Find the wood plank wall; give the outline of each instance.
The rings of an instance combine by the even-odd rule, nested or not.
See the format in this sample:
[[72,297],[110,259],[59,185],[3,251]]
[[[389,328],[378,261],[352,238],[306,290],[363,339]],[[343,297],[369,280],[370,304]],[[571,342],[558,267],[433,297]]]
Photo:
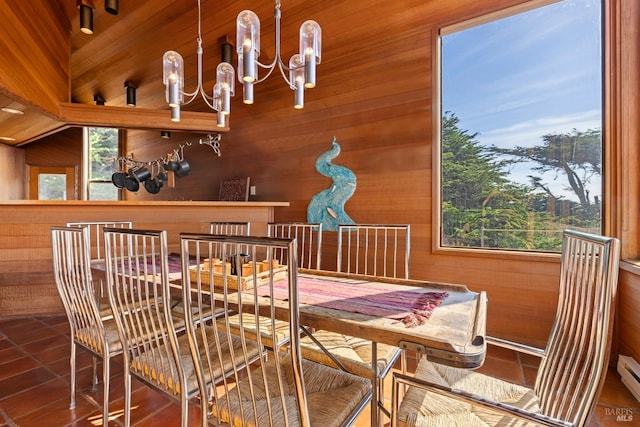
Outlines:
[[[224,177],[249,175],[257,190],[254,200],[287,200],[291,207],[276,209],[276,221],[306,220],[306,208],[311,197],[331,184],[330,180],[318,174],[313,166],[317,157],[329,149],[332,137],[336,137],[343,151],[333,162],[350,168],[357,176],[357,191],[344,207],[354,221],[362,223],[410,223],[412,227],[412,252],[411,271],[414,278],[466,284],[471,290],[486,290],[489,298],[488,330],[490,334],[539,346],[545,342],[555,311],[559,265],[557,257],[504,255],[438,251],[433,248],[439,228],[433,222],[433,151],[435,112],[434,77],[436,28],[524,2],[520,0],[476,0],[440,1],[408,0],[399,3],[380,0],[369,2],[347,0],[335,2],[307,2],[287,10],[287,23],[314,17],[323,27],[323,61],[318,67],[318,86],[305,93],[305,110],[296,111],[292,109],[293,95],[278,76],[274,76],[255,87],[255,105],[242,105],[240,88],[232,102],[231,130],[222,137],[222,158],[211,158],[207,146],[193,152],[192,174],[170,191],[160,191],[158,199],[212,200],[216,198],[219,181]],[[619,349],[640,360],[640,313],[635,308],[640,295],[638,271],[621,274],[618,332]],[[633,99],[622,100],[613,98],[614,110],[625,111],[614,116],[617,133],[608,142],[613,145],[629,144],[638,137],[635,130],[626,134],[621,130],[637,129],[638,105]],[[127,149],[140,159],[156,158],[181,139],[188,140],[190,135],[178,135],[167,143],[154,135],[131,132],[127,140]],[[625,203],[637,203],[637,194],[625,192],[625,187],[613,186],[614,196],[608,199],[607,218],[616,234],[624,234],[617,222]],[[632,38],[610,66],[612,75],[620,76],[621,61],[637,57],[624,54],[637,51],[640,42],[635,31]],[[637,73],[629,72],[614,82],[614,91],[637,94]],[[297,38],[295,25],[285,24],[282,33],[286,59],[294,48],[290,38]],[[328,232],[325,238],[326,249],[323,258],[327,269],[335,257],[335,236]],[[635,11],[635,0],[616,0],[611,2]],[[628,174],[637,180],[637,171],[616,169],[618,176]],[[143,200],[152,197],[140,192],[134,200]],[[638,26],[625,17],[621,25]],[[624,69],[633,70],[634,58]]]
[[[257,233],[266,234],[266,223],[273,220],[273,207],[264,203],[248,205],[167,202],[156,203],[148,202],[140,203],[108,202],[78,203],[36,202],[32,204],[0,203],[0,250],[0,318],[40,315],[63,314],[63,309],[53,280],[50,229],[51,225],[63,225],[67,222],[94,221],[132,221],[134,227],[142,229],[168,230],[169,252],[179,253],[179,232],[207,233],[209,229],[209,222],[213,219],[223,221],[250,221]],[[99,242],[92,241],[94,247]]]
[[25,150],[0,144],[0,183],[0,200],[19,200],[25,198]]

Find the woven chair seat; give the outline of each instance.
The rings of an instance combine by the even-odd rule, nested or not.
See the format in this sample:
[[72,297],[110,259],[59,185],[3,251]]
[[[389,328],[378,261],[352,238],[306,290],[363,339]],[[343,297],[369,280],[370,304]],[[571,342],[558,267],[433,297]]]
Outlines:
[[[468,403],[434,393],[428,393],[423,390],[413,387],[408,387],[398,411],[398,426],[416,427],[437,426],[449,426],[482,427],[491,426],[518,427],[533,426],[538,424],[524,422],[476,407]],[[468,370],[450,367],[430,362],[423,357],[418,364],[414,377],[470,393],[478,394],[499,402],[505,403],[535,412],[539,411],[538,400],[532,389]]]
[[[371,389],[371,383],[366,379],[307,360],[303,360],[302,365],[311,425],[326,427],[338,426],[353,411],[357,408],[363,398]],[[222,397],[212,408],[212,414],[215,420],[219,412],[222,421],[234,425],[241,419],[239,401],[242,402],[245,419],[245,427],[266,425],[295,427],[300,425],[296,402],[293,379],[291,378],[290,359],[285,359],[279,369],[288,386],[284,400],[289,420],[283,418],[282,404],[277,390],[271,390],[271,416],[268,412],[265,387],[261,380],[253,380],[253,389],[249,384],[249,378],[242,380],[238,385],[240,401],[236,390],[230,391],[228,396]],[[275,378],[277,374],[274,360],[269,360],[265,366],[267,384],[279,384]],[[257,404],[258,424],[253,416],[251,392],[258,398]],[[251,372],[250,376],[262,376],[261,369],[257,368]]]
[[[334,355],[339,362],[350,372],[365,378],[371,378],[372,354],[372,341],[323,330],[313,331],[313,336],[330,352]],[[315,361],[329,366],[338,367],[324,351],[310,338],[306,336],[300,340],[301,353],[303,358]],[[384,344],[377,344],[377,372],[382,378],[401,353],[401,348]]]
[[[274,320],[275,330],[271,329],[271,320],[268,318],[261,318],[260,323],[261,340],[264,345],[273,349],[281,347],[289,341],[289,323],[278,320]],[[242,313],[242,326],[244,330],[244,335],[247,340],[257,341],[255,315],[247,313]],[[231,332],[236,335],[240,335],[240,314],[229,316],[228,321]],[[273,339],[275,335],[278,344],[274,346]]]
[[[99,330],[99,326],[93,326],[89,328],[82,328],[75,331],[75,339],[84,346],[99,354],[103,354],[103,349],[100,348],[100,341],[95,335]],[[103,321],[104,334],[106,339],[105,342],[108,348],[110,354],[119,354],[122,350],[122,346],[115,321],[111,319]]]
[[[132,361],[133,370],[148,381],[152,381],[156,384],[162,385],[164,389],[170,391],[176,395],[180,393],[180,386],[177,382],[178,374],[175,368],[176,364],[172,357],[168,358],[164,357],[155,360],[156,356],[152,349],[142,353]],[[235,366],[241,365],[244,361],[242,351],[242,341],[236,337],[232,337],[233,353],[229,348],[226,339],[220,339],[221,349],[220,353],[225,357],[222,361],[218,359],[214,341],[209,342],[208,356],[212,359],[213,374],[216,380],[222,377],[223,373],[229,372]],[[198,390],[198,384],[195,369],[190,351],[187,335],[179,335],[178,344],[187,385],[187,395],[192,397]],[[248,354],[255,358],[260,354],[255,343],[244,341],[247,348]],[[207,383],[211,384],[211,371],[205,370],[204,375]],[[199,351],[203,358],[207,352],[206,348],[200,348]],[[231,354],[235,355],[235,359],[232,359]],[[210,326],[204,326],[211,331]]]

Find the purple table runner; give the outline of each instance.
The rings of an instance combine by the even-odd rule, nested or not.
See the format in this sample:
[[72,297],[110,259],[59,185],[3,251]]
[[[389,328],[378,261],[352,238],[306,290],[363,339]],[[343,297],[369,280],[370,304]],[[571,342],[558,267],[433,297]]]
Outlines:
[[[407,327],[414,327],[426,323],[435,309],[448,296],[448,292],[426,291],[418,288],[414,290],[398,290],[397,286],[378,283],[374,286],[369,286],[365,283],[356,283],[298,276],[298,297],[301,304],[317,305],[327,308],[353,312],[376,317],[383,317],[403,322]],[[287,280],[274,282],[274,298],[284,300],[288,298]],[[269,296],[268,285],[259,293],[264,296]]]

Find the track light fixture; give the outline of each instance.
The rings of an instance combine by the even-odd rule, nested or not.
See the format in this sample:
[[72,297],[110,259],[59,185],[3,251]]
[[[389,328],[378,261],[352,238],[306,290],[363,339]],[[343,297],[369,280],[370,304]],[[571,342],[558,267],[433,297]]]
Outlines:
[[119,7],[119,0],[105,0],[104,5],[106,13],[107,12],[113,15],[118,15]]
[[170,131],[162,131],[160,132],[161,138],[167,139],[171,137],[171,135]]
[[88,0],[78,0],[78,4],[80,13],[80,29],[83,33],[88,34],[93,34],[93,12],[94,8],[92,3]]
[[105,105],[105,99],[99,94],[95,94],[94,97],[94,101],[96,105]]
[[131,82],[127,81],[123,84],[126,89],[126,104],[129,106],[135,107],[136,105],[136,92],[137,86],[133,85]]

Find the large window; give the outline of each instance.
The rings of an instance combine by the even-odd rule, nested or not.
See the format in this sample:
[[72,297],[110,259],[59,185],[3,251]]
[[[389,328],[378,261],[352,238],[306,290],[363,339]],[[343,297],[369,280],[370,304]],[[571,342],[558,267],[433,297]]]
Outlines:
[[116,170],[115,165],[115,160],[118,156],[119,140],[119,134],[118,129],[110,128],[85,128],[85,152],[87,155],[86,167],[87,173],[87,200],[118,200],[118,188],[114,186],[111,179],[112,175]]
[[441,245],[447,247],[491,248],[542,251],[560,251],[562,229],[569,228],[601,233],[602,191],[602,6],[600,0],[566,0],[554,3],[533,1],[537,8],[503,13],[498,17],[443,29],[440,36],[441,84],[440,202]]

